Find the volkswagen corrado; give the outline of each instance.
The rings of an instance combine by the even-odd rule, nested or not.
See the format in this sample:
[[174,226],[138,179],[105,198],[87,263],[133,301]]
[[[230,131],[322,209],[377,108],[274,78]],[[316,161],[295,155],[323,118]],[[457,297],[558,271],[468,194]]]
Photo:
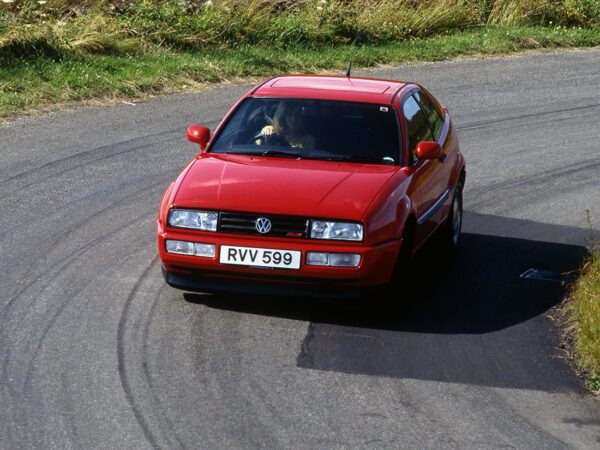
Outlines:
[[158,248],[164,277],[169,285],[185,290],[208,292],[236,292],[301,295],[354,296],[401,279],[413,254],[434,234],[441,238],[435,240],[451,250],[459,245],[462,220],[462,192],[465,181],[465,164],[448,110],[425,89],[416,83],[353,77],[351,76],[282,76],[263,82],[245,94],[225,116],[213,133],[204,126],[191,125],[186,136],[201,149],[166,191],[162,199],[157,222]]

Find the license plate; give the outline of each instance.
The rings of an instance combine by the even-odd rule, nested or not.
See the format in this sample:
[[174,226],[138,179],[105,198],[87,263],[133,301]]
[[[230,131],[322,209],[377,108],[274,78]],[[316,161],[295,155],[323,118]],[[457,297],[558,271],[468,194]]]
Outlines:
[[219,259],[220,263],[249,266],[277,268],[300,269],[301,252],[288,250],[229,246],[224,245],[220,247],[220,255]]

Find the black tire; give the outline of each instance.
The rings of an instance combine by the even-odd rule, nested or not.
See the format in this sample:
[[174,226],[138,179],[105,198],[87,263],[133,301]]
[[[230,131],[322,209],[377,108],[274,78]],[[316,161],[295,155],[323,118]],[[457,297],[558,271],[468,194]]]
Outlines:
[[447,221],[444,227],[444,244],[446,248],[452,251],[456,251],[460,245],[463,214],[463,210],[462,191],[463,187],[459,182],[455,189],[450,211]]

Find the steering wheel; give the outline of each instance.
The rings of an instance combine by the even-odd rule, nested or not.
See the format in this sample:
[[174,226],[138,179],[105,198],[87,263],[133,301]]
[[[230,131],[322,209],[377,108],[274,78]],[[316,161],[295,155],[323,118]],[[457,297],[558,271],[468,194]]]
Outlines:
[[262,140],[262,144],[272,145],[277,146],[290,146],[289,142],[284,138],[280,135],[277,134],[263,135],[259,133],[253,137],[249,140],[248,144],[255,144],[258,139]]

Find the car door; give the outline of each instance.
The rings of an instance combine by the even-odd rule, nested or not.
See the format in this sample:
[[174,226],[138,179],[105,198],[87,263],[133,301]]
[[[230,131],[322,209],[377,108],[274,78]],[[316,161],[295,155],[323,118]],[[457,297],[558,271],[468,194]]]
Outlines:
[[402,110],[405,122],[409,163],[412,170],[412,176],[411,189],[417,213],[417,227],[415,239],[416,246],[420,245],[423,240],[433,232],[440,220],[438,216],[441,212],[440,201],[443,205],[443,198],[447,185],[439,174],[445,170],[440,167],[444,164],[438,160],[419,160],[416,155],[416,147],[419,142],[436,140],[433,133],[434,129],[431,125],[429,119],[418,100],[419,91],[413,90],[402,99]]
[[430,220],[437,226],[445,220],[450,210],[450,203],[452,200],[451,180],[459,159],[458,144],[458,140],[452,128],[450,121],[450,116],[446,110],[426,91],[415,90],[413,94],[428,119],[434,139],[442,148],[443,159],[437,161],[436,176],[440,185],[435,189],[441,192],[440,204],[445,206],[438,209],[432,216]]
[[437,161],[437,172],[436,176],[440,184],[439,188],[443,193],[450,184],[450,179],[452,175],[455,159],[457,155],[456,148],[456,140],[451,132],[449,117],[446,121],[446,112],[427,94],[419,90],[414,90],[413,94],[418,103],[428,120],[434,140],[439,143],[442,148],[443,155],[443,160]]

